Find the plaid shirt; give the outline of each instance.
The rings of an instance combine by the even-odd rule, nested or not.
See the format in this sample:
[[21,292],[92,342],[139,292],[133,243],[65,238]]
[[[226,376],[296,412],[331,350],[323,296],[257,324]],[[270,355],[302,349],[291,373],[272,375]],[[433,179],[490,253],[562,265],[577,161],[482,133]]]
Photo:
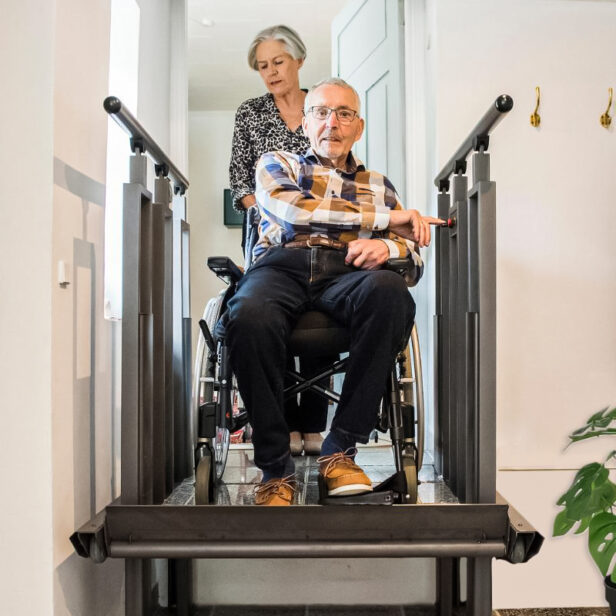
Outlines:
[[254,259],[264,253],[268,247],[289,242],[298,234],[319,235],[347,242],[357,239],[380,239],[388,245],[390,258],[405,257],[410,254],[421,275],[423,265],[418,249],[413,242],[400,237],[387,230],[390,209],[403,209],[393,184],[383,175],[369,170],[349,152],[347,160],[347,171],[324,166],[309,148],[303,156],[285,152],[269,152],[260,157],[256,170],[256,198],[261,218],[258,241],[253,252]]

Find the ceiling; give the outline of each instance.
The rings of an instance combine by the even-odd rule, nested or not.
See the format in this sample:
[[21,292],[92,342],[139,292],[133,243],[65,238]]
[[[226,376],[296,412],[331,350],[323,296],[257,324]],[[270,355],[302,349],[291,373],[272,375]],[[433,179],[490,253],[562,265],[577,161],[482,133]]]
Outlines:
[[[300,72],[300,86],[307,88],[317,81],[330,75],[330,35],[331,21],[350,0],[188,0],[188,47],[189,107],[190,111],[203,110],[235,110],[242,101],[263,94],[266,90],[258,74],[247,65],[247,48],[258,31],[278,23],[288,25],[297,31],[306,45],[308,53],[305,63]],[[205,17],[215,24],[208,28],[201,23]]]

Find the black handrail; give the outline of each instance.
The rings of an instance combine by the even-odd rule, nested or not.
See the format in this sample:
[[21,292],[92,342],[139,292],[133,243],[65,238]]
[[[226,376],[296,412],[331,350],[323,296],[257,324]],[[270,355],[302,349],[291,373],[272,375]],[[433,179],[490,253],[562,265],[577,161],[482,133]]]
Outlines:
[[454,154],[449,160],[435,179],[435,184],[441,192],[449,190],[449,177],[460,172],[465,173],[466,169],[466,158],[471,150],[479,151],[483,148],[484,151],[488,149],[490,132],[513,106],[513,98],[506,94],[498,97]]
[[184,193],[189,186],[189,182],[160,147],[128,109],[122,104],[121,100],[113,96],[109,96],[104,101],[104,109],[131,137],[131,151],[139,150],[144,153],[147,151],[157,166],[157,173],[162,173],[163,176],[171,176],[180,194]]

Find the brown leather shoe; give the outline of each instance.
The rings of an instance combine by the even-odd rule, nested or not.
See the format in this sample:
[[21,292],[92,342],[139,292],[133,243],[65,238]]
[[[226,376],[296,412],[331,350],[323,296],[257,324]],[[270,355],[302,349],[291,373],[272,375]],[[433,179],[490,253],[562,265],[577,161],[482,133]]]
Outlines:
[[255,505],[264,506],[288,506],[292,504],[293,498],[297,488],[297,483],[293,474],[283,478],[273,478],[264,483],[259,484],[254,488],[255,501]]
[[353,460],[352,455],[357,450],[348,450],[345,452],[340,452],[330,455],[321,457],[316,460],[319,462],[319,471],[325,480],[327,486],[328,496],[346,495],[345,496],[364,493],[372,491],[372,485],[370,480],[364,472]]
[[320,433],[302,433],[303,441],[303,449],[306,455],[320,455],[321,451],[321,446],[323,442],[323,439]]
[[296,456],[301,455],[303,450],[302,437],[301,433],[298,431],[291,431],[290,434],[290,449],[291,455]]

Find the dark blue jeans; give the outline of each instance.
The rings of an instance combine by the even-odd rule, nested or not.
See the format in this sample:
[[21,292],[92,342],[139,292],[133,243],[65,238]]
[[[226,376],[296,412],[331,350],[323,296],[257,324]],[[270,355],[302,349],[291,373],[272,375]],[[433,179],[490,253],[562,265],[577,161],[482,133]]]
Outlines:
[[407,341],[413,323],[415,307],[402,276],[386,270],[367,271],[344,265],[344,253],[326,248],[286,248],[278,246],[272,248],[248,269],[229,305],[225,320],[226,340],[230,353],[231,365],[252,424],[255,462],[262,470],[279,468],[289,455],[289,429],[284,416],[283,392],[285,367],[287,362],[286,344],[298,318],[305,310],[314,309],[327,313],[349,329],[351,341],[348,364],[340,401],[332,423],[331,430],[363,443],[367,442],[376,422],[379,406],[395,356]]

